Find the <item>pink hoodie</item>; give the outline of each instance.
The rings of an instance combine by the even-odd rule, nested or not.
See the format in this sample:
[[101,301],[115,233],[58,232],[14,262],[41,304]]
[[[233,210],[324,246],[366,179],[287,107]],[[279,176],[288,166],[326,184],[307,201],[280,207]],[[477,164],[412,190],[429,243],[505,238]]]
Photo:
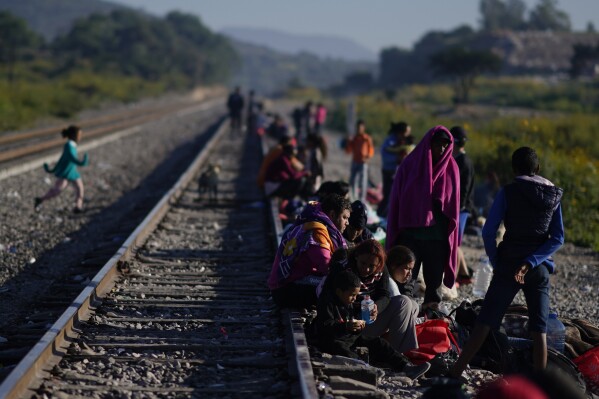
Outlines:
[[449,131],[443,126],[437,126],[429,130],[412,152],[402,161],[396,173],[390,195],[386,245],[387,250],[397,244],[400,233],[407,228],[431,226],[435,224],[433,216],[433,202],[438,200],[441,204],[441,211],[449,219],[448,230],[449,256],[445,265],[443,284],[450,288],[454,285],[457,265],[458,229],[460,194],[459,169],[452,156],[453,142],[448,146],[438,163],[433,168],[431,149],[432,136],[439,130],[443,130],[451,137]]

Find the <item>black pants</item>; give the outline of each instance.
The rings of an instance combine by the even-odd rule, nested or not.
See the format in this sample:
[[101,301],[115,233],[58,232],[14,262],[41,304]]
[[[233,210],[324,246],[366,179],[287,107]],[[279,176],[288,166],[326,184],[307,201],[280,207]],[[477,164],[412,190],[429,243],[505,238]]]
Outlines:
[[368,348],[370,361],[376,361],[389,363],[396,370],[400,371],[408,364],[408,359],[402,354],[397,351],[385,340],[379,337],[367,338],[360,335],[355,341],[351,340],[336,340],[325,342],[321,341],[320,349],[324,352],[337,355],[358,359],[360,358],[355,351],[355,348],[361,346]]
[[400,235],[398,244],[403,245],[409,248],[414,252],[416,259],[413,271],[412,280],[404,286],[408,294],[413,293],[414,286],[421,266],[423,267],[423,275],[426,286],[425,294],[423,303],[436,302],[441,302],[442,297],[440,291],[440,287],[443,279],[444,267],[449,255],[449,242],[442,240],[421,240],[405,235]]
[[283,308],[289,307],[296,308],[311,308],[312,306],[316,306],[317,302],[316,289],[316,285],[290,283],[285,286],[271,291],[271,294],[274,302],[279,306]]
[[393,178],[396,170],[388,170],[382,169],[381,173],[382,173],[383,194],[383,198],[381,202],[380,202],[378,206],[377,213],[379,216],[386,217],[388,212],[388,204],[392,186],[393,182]]

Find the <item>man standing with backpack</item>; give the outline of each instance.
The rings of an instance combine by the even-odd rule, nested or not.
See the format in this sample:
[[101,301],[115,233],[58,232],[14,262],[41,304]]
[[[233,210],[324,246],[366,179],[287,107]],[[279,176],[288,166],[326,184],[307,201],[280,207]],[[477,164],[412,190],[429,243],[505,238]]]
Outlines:
[[[547,364],[547,348],[546,335],[549,310],[549,274],[554,272],[555,265],[551,256],[564,244],[564,231],[560,201],[564,191],[538,174],[540,167],[536,152],[530,147],[521,147],[512,154],[512,167],[516,176],[513,182],[505,186],[496,196],[483,230],[483,238],[486,252],[494,269],[494,274],[472,333],[459,358],[449,373],[450,377],[458,378],[484,342],[491,329],[498,329],[506,310],[521,288],[524,292],[529,314],[529,327],[533,340],[533,365],[535,370],[544,370]],[[503,240],[498,247],[495,242],[497,229],[503,219],[506,230]]]

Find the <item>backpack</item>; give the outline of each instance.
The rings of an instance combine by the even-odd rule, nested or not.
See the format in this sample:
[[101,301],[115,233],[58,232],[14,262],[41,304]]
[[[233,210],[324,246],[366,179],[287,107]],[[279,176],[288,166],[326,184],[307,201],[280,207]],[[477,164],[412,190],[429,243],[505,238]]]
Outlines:
[[[563,354],[551,348],[547,348],[547,371],[557,376],[564,377],[564,376],[570,380],[570,384],[577,388],[582,392],[586,392],[587,388],[584,375],[579,369],[577,365]],[[512,373],[529,374],[533,368],[532,354],[532,350],[528,349],[513,350],[513,359],[507,372]]]
[[599,395],[599,346],[586,352],[573,360],[582,374],[589,390],[594,394]]
[[429,320],[415,326],[416,334],[419,347],[406,352],[405,355],[415,364],[421,364],[430,361],[438,355],[445,353],[450,350],[459,353],[459,346],[448,325],[444,320],[437,319]]

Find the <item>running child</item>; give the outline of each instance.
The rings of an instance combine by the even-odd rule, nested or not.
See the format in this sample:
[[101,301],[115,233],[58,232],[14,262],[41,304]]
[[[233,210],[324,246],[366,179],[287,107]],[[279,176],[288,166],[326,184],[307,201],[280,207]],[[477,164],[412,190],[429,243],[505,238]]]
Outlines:
[[77,153],[77,145],[81,138],[82,134],[81,128],[77,126],[72,125],[64,129],[61,133],[63,137],[68,139],[64,146],[62,155],[56,165],[51,169],[47,163],[43,164],[46,172],[54,174],[57,179],[53,187],[42,197],[37,197],[33,200],[36,211],[42,203],[47,200],[57,196],[67,187],[68,183],[72,183],[76,192],[76,201],[73,213],[81,213],[83,210],[84,188],[82,180],[76,166],[84,166],[88,165],[88,154],[84,154],[83,160],[79,160]]

